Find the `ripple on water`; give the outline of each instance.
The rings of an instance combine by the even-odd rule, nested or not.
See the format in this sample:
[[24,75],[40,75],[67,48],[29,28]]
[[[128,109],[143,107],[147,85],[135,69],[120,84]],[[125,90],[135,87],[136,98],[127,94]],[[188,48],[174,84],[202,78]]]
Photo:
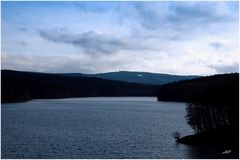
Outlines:
[[192,158],[189,147],[184,145],[176,145],[171,135],[173,132],[178,131],[183,135],[187,135],[193,132],[186,123],[185,118],[185,103],[156,102],[156,98],[146,97],[118,98],[114,98],[84,98],[70,99],[48,100],[36,100],[25,103],[2,104],[2,158],[188,158]]

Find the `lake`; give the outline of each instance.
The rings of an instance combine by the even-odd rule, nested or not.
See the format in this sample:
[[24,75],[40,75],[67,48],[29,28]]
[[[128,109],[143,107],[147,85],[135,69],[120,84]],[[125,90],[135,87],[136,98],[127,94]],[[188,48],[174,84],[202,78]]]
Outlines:
[[102,98],[76,98],[62,99],[40,100],[34,100],[24,103],[10,103],[1,105],[1,128],[2,158],[92,158],[146,158],[201,158],[202,151],[193,147],[176,143],[172,135],[176,131],[181,133],[181,136],[192,134],[193,130],[187,125],[185,118],[186,113],[185,108],[185,103],[165,102],[158,102],[156,97],[117,97],[115,98],[106,97]]

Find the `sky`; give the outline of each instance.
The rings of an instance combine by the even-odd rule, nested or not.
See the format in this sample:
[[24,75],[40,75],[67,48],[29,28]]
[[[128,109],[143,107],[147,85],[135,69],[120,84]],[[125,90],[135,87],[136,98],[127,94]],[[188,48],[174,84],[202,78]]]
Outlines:
[[40,2],[14,2],[6,1],[1,3],[1,68],[28,71],[59,73],[77,72],[84,73],[96,73],[120,71],[138,71],[184,75],[207,75],[232,72],[238,72],[239,68],[239,5],[237,1],[198,1],[176,2],[172,1],[138,2],[85,2],[44,1]]

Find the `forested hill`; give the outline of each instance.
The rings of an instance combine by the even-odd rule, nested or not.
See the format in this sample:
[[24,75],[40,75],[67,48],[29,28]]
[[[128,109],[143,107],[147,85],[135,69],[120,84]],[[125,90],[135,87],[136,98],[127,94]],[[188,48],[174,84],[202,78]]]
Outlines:
[[80,76],[76,77],[66,76],[58,74],[35,73],[33,72],[25,72],[6,70],[1,70],[1,102],[13,102],[24,101],[32,99],[56,98],[79,97],[105,96],[156,96],[156,94],[158,87],[153,85],[140,84],[134,83],[130,83],[119,81],[108,80],[99,78],[89,77],[82,77]]
[[158,101],[177,101],[188,102],[186,109],[187,112],[186,119],[188,123],[192,128],[196,134],[187,136],[181,138],[177,138],[177,142],[186,144],[190,145],[194,145],[208,147],[214,147],[224,151],[227,147],[231,152],[229,155],[230,157],[235,158],[239,157],[239,89],[239,73],[233,73],[231,74],[226,74],[209,76],[195,79],[191,80],[181,81],[164,85],[160,89],[158,95]]
[[233,73],[229,74],[223,74],[204,77],[188,80],[171,83],[161,86],[161,88],[159,91],[158,96],[158,100],[171,101],[193,102],[197,103],[208,104],[228,104],[228,105],[233,103],[238,104],[239,98],[239,73]]
[[197,78],[201,76],[189,75],[175,75],[158,73],[142,72],[123,71],[118,71],[120,72],[110,72],[106,73],[90,74],[72,73],[65,74],[63,75],[70,76],[79,76],[94,77],[106,79],[111,80],[117,80],[127,82],[131,82],[149,84],[159,85],[166,84],[172,82],[184,80]]

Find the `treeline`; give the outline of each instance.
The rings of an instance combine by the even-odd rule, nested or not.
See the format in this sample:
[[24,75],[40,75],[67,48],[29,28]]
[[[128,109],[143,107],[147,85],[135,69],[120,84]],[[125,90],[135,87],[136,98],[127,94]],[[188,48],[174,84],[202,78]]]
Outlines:
[[239,95],[239,74],[237,73],[232,73],[230,74],[223,74],[204,77],[194,79],[190,80],[180,81],[172,83],[167,84],[160,87],[160,89],[158,93],[158,100],[165,101],[191,102],[195,103],[208,104],[206,105],[213,104],[215,105],[220,104],[225,104],[233,106],[234,105],[238,105]]
[[[196,133],[205,133],[212,130],[222,130],[226,129],[234,131],[238,134],[239,120],[239,73],[228,74],[216,75],[189,80],[172,83],[161,86],[158,95],[158,100],[171,101],[177,101],[188,102],[187,107],[187,115],[186,117],[189,125],[194,129]],[[238,139],[236,135],[235,140]]]
[[194,129],[195,133],[204,133],[213,130],[217,130],[230,129],[234,131],[237,133],[239,124],[238,121],[238,110],[237,106],[221,105],[203,105],[199,103],[188,103],[187,106],[187,113],[186,117],[189,125]]
[[82,97],[105,96],[155,96],[157,92],[158,87],[153,85],[148,85],[133,83],[122,82],[120,81],[107,80],[99,78],[87,77],[73,77],[56,74],[35,73],[31,72],[24,72],[5,70],[1,70],[1,102],[14,102],[25,101],[33,99],[63,98],[74,97]]

